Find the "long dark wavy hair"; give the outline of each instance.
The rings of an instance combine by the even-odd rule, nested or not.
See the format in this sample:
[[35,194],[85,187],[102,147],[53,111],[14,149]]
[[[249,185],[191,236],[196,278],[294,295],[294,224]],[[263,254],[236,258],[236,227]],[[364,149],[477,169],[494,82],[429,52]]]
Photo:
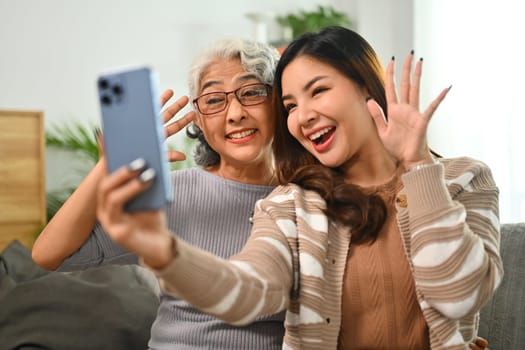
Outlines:
[[276,68],[273,93],[273,101],[277,114],[275,134],[273,145],[278,179],[282,183],[295,183],[303,188],[316,191],[325,199],[327,206],[326,213],[329,218],[340,222],[352,228],[352,243],[372,242],[376,239],[386,219],[386,206],[380,197],[358,186],[345,182],[343,169],[325,167],[297,141],[289,132],[287,126],[288,114],[282,103],[282,71],[297,57],[306,55],[332,66],[360,87],[364,87],[372,98],[387,112],[386,98],[384,84],[384,70],[377,55],[367,41],[354,31],[341,27],[328,27],[317,33],[306,33],[292,42],[283,53]]

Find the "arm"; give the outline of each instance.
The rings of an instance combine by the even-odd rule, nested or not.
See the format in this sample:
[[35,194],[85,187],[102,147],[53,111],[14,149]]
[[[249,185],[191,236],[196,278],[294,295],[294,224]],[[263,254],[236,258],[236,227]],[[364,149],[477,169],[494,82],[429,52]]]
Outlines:
[[277,227],[275,221],[263,212],[257,211],[254,223],[254,228],[247,244],[241,253],[227,261],[192,246],[179,239],[175,239],[166,227],[165,218],[163,211],[153,211],[130,213],[123,211],[123,207],[127,200],[148,187],[151,179],[132,172],[124,167],[103,179],[99,185],[97,213],[98,218],[111,237],[128,250],[142,257],[144,264],[157,270],[164,289],[180,298],[184,299],[203,311],[214,315],[230,323],[245,324],[254,321],[257,316],[276,312],[287,308],[292,281],[291,262],[291,255],[287,239]]
[[411,254],[417,286],[431,306],[449,318],[456,319],[478,312],[493,294],[500,283],[503,275],[502,263],[499,250],[498,190],[492,178],[490,169],[481,163],[464,158],[456,160],[450,165],[448,187],[445,178],[443,165],[438,164],[405,174],[403,180],[407,194],[411,245]]
[[254,217],[254,226],[248,242],[240,253],[226,261],[178,240],[176,244],[176,257],[164,270],[156,271],[161,280],[161,285],[166,291],[184,299],[196,307],[229,323],[237,325],[243,325],[253,322],[259,316],[276,313],[285,309],[288,305],[292,283],[292,255],[286,238],[277,226],[274,219],[264,212],[256,211]]
[[76,251],[88,238],[96,222],[96,189],[100,180],[106,169],[104,158],[101,158],[95,166],[75,191],[68,199],[47,225],[36,240],[32,250],[32,259],[40,266],[49,270],[53,270],[59,267],[63,260]]

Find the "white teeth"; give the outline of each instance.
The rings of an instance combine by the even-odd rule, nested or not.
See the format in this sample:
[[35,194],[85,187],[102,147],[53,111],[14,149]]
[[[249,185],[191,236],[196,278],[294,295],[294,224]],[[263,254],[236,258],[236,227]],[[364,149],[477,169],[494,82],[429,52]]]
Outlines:
[[332,129],[332,127],[327,127],[327,128],[320,130],[317,132],[309,136],[309,139],[312,141],[331,131]]
[[241,132],[235,133],[228,135],[229,138],[234,139],[238,139],[246,137],[256,132],[255,128],[250,130],[243,131]]

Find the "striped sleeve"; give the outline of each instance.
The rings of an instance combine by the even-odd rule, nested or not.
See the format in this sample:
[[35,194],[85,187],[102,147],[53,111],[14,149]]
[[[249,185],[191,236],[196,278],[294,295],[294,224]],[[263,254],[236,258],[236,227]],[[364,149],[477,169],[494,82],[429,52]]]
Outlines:
[[493,180],[490,169],[483,163],[464,158],[451,161],[446,164],[447,169],[441,164],[406,173],[403,177],[408,203],[410,238],[411,244],[410,253],[414,269],[417,288],[423,294],[425,302],[450,319],[458,319],[476,313],[493,295],[503,276],[502,262],[499,253],[499,229],[498,190]]
[[[273,218],[267,210],[262,209],[259,201],[254,216],[254,227],[248,241],[242,251],[227,261],[177,239],[177,257],[163,271],[155,271],[161,280],[161,285],[164,290],[187,301],[200,310],[213,315],[229,323],[236,325],[243,325],[251,323],[259,316],[276,313],[287,308],[292,282],[292,257],[286,236],[288,230],[295,230],[295,225],[291,226],[285,219]],[[280,213],[285,211],[276,210],[275,213]]]

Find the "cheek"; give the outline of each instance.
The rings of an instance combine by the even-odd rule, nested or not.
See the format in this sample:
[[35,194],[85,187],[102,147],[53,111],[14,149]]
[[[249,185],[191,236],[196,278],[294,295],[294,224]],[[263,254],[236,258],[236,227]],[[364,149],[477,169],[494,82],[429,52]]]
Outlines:
[[288,130],[293,137],[297,139],[299,139],[299,135],[300,131],[294,117],[288,117],[287,120],[287,124]]
[[204,135],[207,140],[211,141],[214,139],[212,138],[217,138],[217,134],[219,133],[220,127],[217,122],[216,124],[213,119],[209,119],[211,120],[201,121],[200,128],[202,131]]

